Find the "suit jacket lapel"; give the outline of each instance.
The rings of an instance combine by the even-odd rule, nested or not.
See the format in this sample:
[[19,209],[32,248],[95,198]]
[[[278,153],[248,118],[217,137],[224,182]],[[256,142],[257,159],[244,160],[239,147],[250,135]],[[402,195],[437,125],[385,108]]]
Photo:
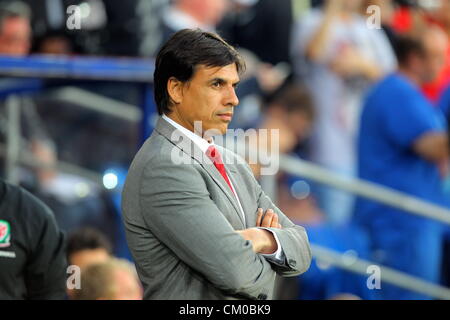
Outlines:
[[254,216],[250,217],[248,214],[251,212],[248,206],[248,200],[246,196],[245,198],[245,193],[240,186],[244,186],[245,184],[241,176],[237,170],[235,166],[230,166],[225,164],[229,177],[232,182],[235,189],[236,194],[239,196],[240,203],[244,212],[246,225],[244,226],[246,227],[251,225],[250,221],[255,218]]
[[[232,204],[242,223],[244,226],[244,220],[235,196],[228,185],[225,180],[214,165],[214,164],[208,165],[210,164],[201,164],[207,171],[214,180],[219,186],[226,195]],[[236,187],[234,181],[233,182],[233,183],[236,189]],[[238,194],[237,190],[234,191]],[[230,175],[228,171],[226,172]]]
[[[196,160],[207,172],[224,193],[232,204],[242,223],[245,224],[237,202],[237,199],[224,179],[212,162],[200,149],[193,141],[166,121],[160,117],[155,128],[155,130],[168,139],[173,144],[191,158]],[[233,184],[237,187],[233,180]]]

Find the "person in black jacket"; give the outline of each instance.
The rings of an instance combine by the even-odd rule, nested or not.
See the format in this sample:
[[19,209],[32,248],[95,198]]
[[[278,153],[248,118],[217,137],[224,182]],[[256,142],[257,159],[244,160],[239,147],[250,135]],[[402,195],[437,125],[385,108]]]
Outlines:
[[273,0],[243,1],[234,0],[233,2],[240,10],[231,10],[220,23],[217,28],[219,34],[228,42],[234,46],[247,49],[256,54],[261,61],[274,65],[281,63],[291,63],[290,51],[291,31],[293,24],[293,6],[291,0]]
[[0,179],[0,300],[27,299],[36,299],[40,300],[65,298],[66,276],[67,264],[65,254],[65,235],[59,230],[52,212],[48,207],[35,197],[23,189],[9,184]]

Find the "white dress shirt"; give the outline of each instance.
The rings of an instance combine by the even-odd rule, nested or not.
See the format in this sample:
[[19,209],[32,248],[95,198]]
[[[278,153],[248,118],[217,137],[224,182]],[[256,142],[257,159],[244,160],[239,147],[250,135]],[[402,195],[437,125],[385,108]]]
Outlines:
[[[211,139],[211,143],[182,126],[166,116],[165,114],[161,117],[170,124],[180,131],[195,143],[200,149],[205,154],[210,146],[214,146],[214,141],[215,140]],[[268,254],[262,255],[266,258],[278,264],[284,264],[285,256],[281,246],[277,235],[271,230],[267,228],[258,228],[266,230],[272,233],[276,241],[277,245],[277,251],[272,254]],[[244,225],[246,225],[246,221],[244,211],[231,179],[229,179],[231,185],[237,200],[238,205],[240,210],[240,214],[243,216]]]

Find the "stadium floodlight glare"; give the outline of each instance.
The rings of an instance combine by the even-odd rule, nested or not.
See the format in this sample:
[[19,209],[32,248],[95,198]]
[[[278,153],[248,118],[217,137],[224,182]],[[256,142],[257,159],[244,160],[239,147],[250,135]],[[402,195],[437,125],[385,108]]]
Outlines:
[[112,172],[106,172],[103,177],[103,184],[106,189],[111,190],[116,188],[118,184],[118,178],[116,174]]
[[305,181],[296,181],[291,187],[291,195],[295,198],[299,200],[307,199],[310,194],[310,185]]

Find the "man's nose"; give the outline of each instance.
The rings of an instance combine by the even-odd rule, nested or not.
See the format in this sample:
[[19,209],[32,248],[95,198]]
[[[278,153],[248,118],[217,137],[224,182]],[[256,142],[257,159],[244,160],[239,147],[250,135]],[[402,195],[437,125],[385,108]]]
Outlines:
[[228,92],[228,94],[226,98],[226,105],[229,105],[235,107],[239,104],[239,99],[236,94],[235,89],[236,88],[231,88]]

